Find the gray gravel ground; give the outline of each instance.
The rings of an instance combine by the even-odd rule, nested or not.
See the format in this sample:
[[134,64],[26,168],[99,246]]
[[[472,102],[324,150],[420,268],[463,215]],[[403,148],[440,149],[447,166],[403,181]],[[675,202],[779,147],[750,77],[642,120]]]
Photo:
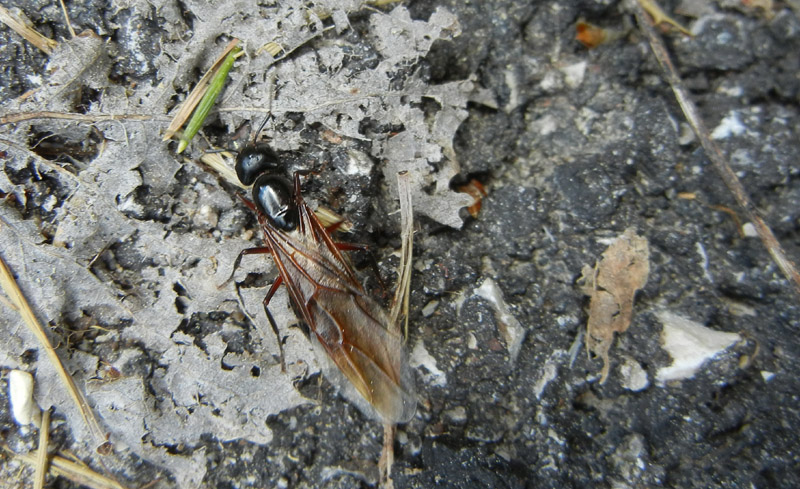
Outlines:
[[[446,0],[360,8],[334,1],[336,14],[319,25],[334,27],[309,40],[278,67],[275,122],[266,130],[286,161],[318,170],[304,186],[305,196],[346,215],[356,228],[345,240],[369,244],[390,284],[399,241],[389,177],[391,138],[423,128],[441,128],[446,136],[416,148],[431,173],[417,225],[409,346],[421,400],[415,418],[399,428],[393,473],[395,487],[610,487],[741,488],[800,487],[800,449],[795,432],[800,422],[800,346],[798,297],[755,237],[694,138],[625,2],[595,0],[463,2]],[[46,57],[3,26],[0,30],[2,114],[38,110],[99,113],[145,113],[151,120],[89,124],[47,119],[0,125],[2,251],[73,373],[91,385],[90,396],[120,452],[108,467],[128,487],[171,487],[199,482],[201,488],[374,486],[382,427],[339,396],[317,369],[297,327],[287,328],[290,374],[279,375],[271,341],[242,313],[232,288],[216,291],[238,250],[258,244],[254,218],[234,196],[237,190],[194,163],[206,146],[198,137],[185,160],[160,140],[172,110],[226,42],[224,20],[256,8],[244,1],[208,9],[197,3],[110,2],[67,5],[74,24],[98,33],[108,56],[80,81],[79,97],[18,100],[49,77]],[[791,2],[775,2],[767,12],[732,0],[661,3],[695,34],[663,33],[675,62],[707,125],[762,214],[795,262],[800,258],[800,19]],[[609,379],[599,383],[602,360],[584,353],[588,300],[576,283],[584,265],[594,265],[611,241],[631,226],[650,242],[650,276],[636,297],[632,324],[611,348]],[[394,41],[383,37],[410,27],[382,30],[379,21],[395,8],[404,8],[424,31],[446,10],[457,18],[461,33],[424,41],[390,72],[390,90],[424,96],[384,97],[380,107],[332,107],[329,112],[279,110],[292,88],[334,74],[345,80],[380,72]],[[694,375],[678,380],[662,380],[675,356],[697,350],[697,335],[669,353],[664,338],[679,317],[717,331],[738,334],[738,340],[701,364]],[[45,357],[23,334],[6,303],[0,319],[10,340],[1,367],[43,372]],[[262,113],[239,112],[229,99],[230,110],[211,117],[203,133],[221,148],[238,145]],[[19,7],[42,33],[59,40],[69,39],[58,3],[6,1],[4,7]],[[74,450],[101,470],[64,404],[55,403],[52,449]],[[21,453],[36,447],[37,432],[14,424],[5,388],[0,395],[0,434],[10,448]],[[461,209],[462,227],[442,223],[464,195],[447,190],[475,178],[488,192],[475,219]],[[236,274],[247,310],[255,312],[275,271],[265,265]],[[575,40],[575,24],[582,19],[621,34],[619,39],[589,50]],[[0,487],[31,487],[31,473],[4,455],[0,462]],[[259,77],[257,61],[229,85],[265,108],[265,92],[246,88]],[[503,330],[518,323],[525,335],[517,358],[511,358]],[[179,363],[211,379],[202,389],[171,374]],[[445,86],[458,99],[459,81],[472,80],[472,91],[451,105],[429,87]],[[498,286],[511,321],[481,293],[489,279]],[[381,295],[366,258],[355,255],[367,285]],[[282,326],[293,322],[283,294],[274,300]],[[362,155],[371,171],[351,173],[353,154]],[[161,247],[186,249],[181,258],[160,259]],[[85,197],[79,192],[96,183],[105,196]],[[279,9],[264,3],[257,12],[266,18]],[[122,375],[119,381],[102,377],[111,365]],[[200,274],[213,257],[221,270]],[[103,157],[126,170],[103,168]],[[344,52],[334,69],[325,60]],[[50,487],[74,487],[61,478]]]

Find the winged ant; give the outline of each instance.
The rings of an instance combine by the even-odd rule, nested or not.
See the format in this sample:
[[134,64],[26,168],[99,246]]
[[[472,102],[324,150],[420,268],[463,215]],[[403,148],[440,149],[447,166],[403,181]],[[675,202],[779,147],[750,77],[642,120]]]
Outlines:
[[[410,421],[416,411],[416,396],[411,371],[406,359],[401,332],[391,323],[390,316],[379,303],[367,295],[342,251],[360,249],[359,246],[334,241],[330,234],[338,225],[325,228],[304,200],[301,191],[301,177],[310,171],[294,171],[290,180],[289,171],[272,148],[265,144],[256,144],[255,137],[237,155],[235,170],[238,178],[244,186],[252,185],[252,201],[240,196],[246,206],[255,212],[263,234],[264,246],[242,250],[234,264],[234,271],[246,254],[271,254],[279,274],[267,292],[263,305],[271,327],[277,336],[278,328],[268,306],[280,285],[286,285],[291,303],[300,318],[308,326],[310,339],[321,362],[328,358],[335,368],[325,368],[326,377],[363,411],[388,425]],[[281,359],[283,367],[282,345],[279,340]]]

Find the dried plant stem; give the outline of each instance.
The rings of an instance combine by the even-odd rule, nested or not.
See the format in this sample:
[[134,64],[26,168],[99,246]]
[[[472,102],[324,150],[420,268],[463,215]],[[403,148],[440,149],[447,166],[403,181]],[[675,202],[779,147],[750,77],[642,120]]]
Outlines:
[[399,321],[402,317],[404,324],[403,330],[405,339],[408,340],[409,302],[413,255],[413,211],[410,184],[410,175],[406,172],[402,172],[397,175],[401,220],[401,259],[398,268],[398,283],[390,313],[391,323],[400,329]]
[[[408,340],[409,306],[410,288],[413,254],[413,210],[410,186],[410,175],[404,171],[397,174],[399,201],[400,199],[401,237],[402,242],[400,263],[398,267],[398,282],[390,314],[390,326],[404,331],[404,338]],[[396,425],[392,423],[384,423],[384,439],[382,451],[379,463],[380,479],[380,487],[384,489],[392,489],[391,469],[394,461],[394,444]],[[401,329],[401,319],[405,325]]]
[[249,188],[240,182],[233,168],[226,162],[224,158],[233,158],[233,154],[226,152],[217,152],[213,153],[205,153],[200,157],[200,161],[209,167],[217,175],[230,184],[243,189]]
[[52,345],[44,329],[36,317],[21,291],[4,260],[0,256],[0,284],[8,297],[17,307],[24,322],[42,345],[48,357],[55,367],[89,429],[97,448],[107,443],[106,437],[89,404],[83,393],[77,386],[71,376],[64,367],[56,351]]
[[58,119],[92,123],[98,122],[128,120],[138,121],[167,120],[164,116],[157,116],[133,114],[83,114],[62,112],[42,111],[35,111],[33,112],[27,112],[11,113],[0,117],[0,125],[9,124],[39,119]]
[[34,489],[43,489],[48,468],[47,455],[47,448],[49,440],[50,409],[45,409],[42,413],[40,428],[39,444],[37,452],[37,460],[34,483]]
[[230,71],[236,59],[242,52],[241,46],[234,45],[224,58],[223,63],[217,65],[213,75],[208,83],[183,132],[180,137],[179,146],[176,153],[182,153],[202,126],[215,103],[224,86]]
[[394,442],[396,429],[396,425],[389,423],[384,423],[384,439],[381,457],[379,462],[380,480],[379,486],[383,489],[393,489],[393,481],[391,478],[391,470],[394,460]]
[[[82,464],[76,463],[60,456],[56,455],[50,461],[48,473],[52,476],[61,476],[77,484],[86,486],[93,489],[126,489],[121,484],[114,480],[101,475]],[[36,466],[37,462],[37,458],[33,455],[29,454],[16,454],[5,445],[4,450],[14,458],[30,466]]]
[[692,34],[684,27],[665,13],[658,4],[653,0],[637,0],[637,3],[649,13],[653,20],[652,24],[656,26],[662,23],[666,23],[671,25],[682,32],[684,34],[691,37]]
[[301,41],[296,45],[287,50],[284,49],[283,55],[275,59],[275,62],[283,60],[290,56],[293,52],[300,48],[314,39],[335,28],[335,26],[331,25],[311,34],[311,35]]
[[668,81],[689,123],[698,137],[707,156],[729,190],[743,211],[747,219],[753,223],[760,238],[775,262],[784,274],[793,284],[796,292],[800,296],[800,274],[785,252],[769,227],[756,209],[738,178],[728,164],[719,147],[711,139],[707,129],[679,76],[660,37],[656,32],[651,20],[638,2],[631,2],[640,28],[647,37],[658,61],[665,73]]
[[207,91],[212,79],[229,54],[237,47],[240,41],[238,39],[234,39],[228,43],[220,55],[200,80],[189,95],[173,118],[171,123],[168,127],[162,141],[166,141],[173,137],[189,118]]
[[54,40],[47,38],[28,26],[19,18],[4,7],[0,5],[0,21],[9,27],[46,54],[50,55],[58,43]]
[[59,0],[60,5],[64,14],[66,24],[70,33],[71,37],[76,37],[76,34],[71,23],[66,6],[63,0]]

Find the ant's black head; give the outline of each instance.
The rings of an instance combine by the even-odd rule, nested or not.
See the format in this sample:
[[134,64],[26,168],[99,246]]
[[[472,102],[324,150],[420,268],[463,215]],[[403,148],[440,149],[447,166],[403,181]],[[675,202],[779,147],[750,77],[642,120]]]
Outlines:
[[260,213],[267,217],[271,224],[277,228],[287,232],[296,229],[299,219],[298,209],[293,195],[291,183],[284,177],[262,173],[256,180],[253,186],[253,200]]
[[283,171],[283,166],[276,152],[267,145],[248,145],[238,154],[235,166],[235,170],[240,181],[245,185],[250,185],[262,174],[274,173]]

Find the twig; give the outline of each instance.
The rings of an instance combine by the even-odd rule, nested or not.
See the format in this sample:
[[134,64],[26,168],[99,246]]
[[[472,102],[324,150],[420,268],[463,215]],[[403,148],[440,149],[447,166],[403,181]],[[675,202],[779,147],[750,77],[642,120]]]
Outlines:
[[8,297],[19,309],[20,314],[28,328],[37,338],[55,367],[87,425],[97,447],[101,447],[107,443],[106,437],[87,400],[82,392],[77,386],[71,376],[64,367],[57,353],[21,291],[4,260],[0,256],[0,284]]
[[658,61],[665,73],[668,81],[689,123],[698,137],[707,156],[749,221],[753,222],[755,228],[765,247],[783,273],[793,284],[796,292],[800,295],[800,275],[792,262],[787,256],[780,244],[750,199],[738,178],[728,164],[720,149],[711,139],[707,129],[679,76],[660,37],[656,32],[651,21],[638,2],[631,2],[638,24],[647,37]]
[[50,409],[45,409],[42,414],[40,426],[39,446],[37,452],[37,461],[35,475],[34,489],[43,489],[46,475],[48,470],[47,453],[47,448],[49,440]]

